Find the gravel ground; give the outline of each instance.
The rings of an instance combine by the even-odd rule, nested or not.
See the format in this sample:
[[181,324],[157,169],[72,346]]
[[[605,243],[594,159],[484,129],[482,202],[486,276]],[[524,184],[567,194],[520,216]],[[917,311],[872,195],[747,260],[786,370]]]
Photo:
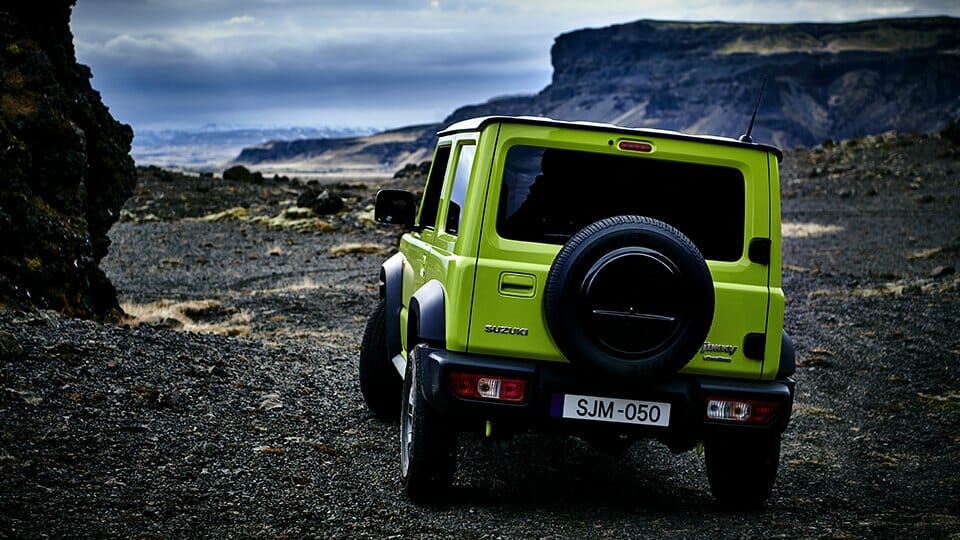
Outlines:
[[[931,136],[886,136],[788,153],[782,169],[787,326],[797,345],[800,366],[795,414],[784,440],[780,474],[767,510],[761,513],[722,512],[710,497],[702,458],[692,452],[675,455],[653,442],[638,442],[625,456],[605,456],[578,440],[525,435],[499,441],[463,436],[454,488],[445,505],[418,508],[402,497],[398,479],[397,426],[374,420],[364,409],[355,376],[360,334],[376,296],[377,267],[394,244],[396,233],[372,228],[366,215],[373,190],[365,185],[345,186],[351,211],[318,223],[273,229],[250,221],[249,215],[278,216],[302,188],[295,184],[232,185],[216,180],[147,174],[111,235],[114,243],[104,265],[132,319],[119,326],[71,319],[49,312],[0,312],[0,537],[117,537],[156,538],[192,536],[545,538],[872,537],[960,538],[960,277],[960,162],[956,149]],[[237,206],[247,206],[248,217],[202,218]]]

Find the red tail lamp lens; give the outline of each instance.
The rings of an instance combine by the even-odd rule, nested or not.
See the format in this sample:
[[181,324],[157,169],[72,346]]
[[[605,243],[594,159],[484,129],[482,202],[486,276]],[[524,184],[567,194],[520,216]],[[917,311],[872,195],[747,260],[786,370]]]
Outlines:
[[775,402],[760,400],[724,398],[710,397],[707,401],[705,416],[707,420],[761,425],[771,422],[776,416],[780,408],[780,404]]
[[458,372],[451,372],[449,376],[451,387],[455,395],[464,398],[500,401],[516,403],[523,402],[525,398],[526,383],[525,379],[497,376],[499,375]]

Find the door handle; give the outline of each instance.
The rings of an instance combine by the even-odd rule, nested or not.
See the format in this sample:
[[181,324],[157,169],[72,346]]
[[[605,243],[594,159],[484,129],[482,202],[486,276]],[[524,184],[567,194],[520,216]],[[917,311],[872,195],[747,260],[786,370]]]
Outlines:
[[504,272],[500,274],[499,285],[499,292],[504,295],[519,297],[534,297],[536,289],[536,275],[511,272]]

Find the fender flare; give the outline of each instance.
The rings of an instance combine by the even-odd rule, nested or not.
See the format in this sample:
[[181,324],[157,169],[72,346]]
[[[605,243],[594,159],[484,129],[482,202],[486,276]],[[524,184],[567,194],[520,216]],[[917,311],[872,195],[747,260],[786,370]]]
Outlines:
[[796,359],[794,346],[792,340],[784,329],[782,333],[779,368],[778,368],[777,379],[784,379],[792,375],[796,372]]
[[435,346],[443,347],[446,341],[445,326],[445,292],[441,283],[436,280],[431,280],[422,286],[410,299],[410,316],[408,320],[408,339],[407,344],[409,348],[421,342],[425,342]]
[[404,256],[400,253],[396,253],[383,263],[380,270],[380,282],[379,295],[381,300],[385,302],[386,316],[386,328],[387,350],[388,356],[392,358],[401,353],[400,314],[402,303],[402,278]]

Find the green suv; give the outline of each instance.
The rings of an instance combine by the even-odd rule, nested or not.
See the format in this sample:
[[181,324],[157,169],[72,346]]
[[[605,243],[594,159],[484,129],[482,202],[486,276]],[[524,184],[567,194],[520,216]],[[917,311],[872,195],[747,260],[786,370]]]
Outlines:
[[377,195],[376,220],[406,227],[398,252],[383,263],[380,273],[380,298],[363,335],[358,378],[367,407],[380,419],[400,419],[401,478],[406,493],[416,503],[436,499],[452,481],[459,432],[502,433],[531,430],[576,435],[607,449],[625,449],[638,438],[654,437],[676,451],[703,448],[711,491],[720,502],[746,508],[764,505],[777,475],[781,438],[792,409],[795,364],[792,344],[783,329],[784,299],[781,287],[780,222],[778,163],[783,156],[777,148],[725,138],[528,117],[483,117],[459,122],[441,131],[420,205],[409,191],[383,190]]

